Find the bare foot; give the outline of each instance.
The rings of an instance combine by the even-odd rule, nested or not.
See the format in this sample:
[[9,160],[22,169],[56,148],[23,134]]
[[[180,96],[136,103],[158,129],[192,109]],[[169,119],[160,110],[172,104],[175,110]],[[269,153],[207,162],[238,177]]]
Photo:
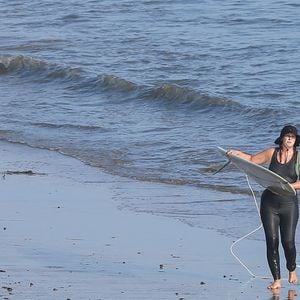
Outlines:
[[289,283],[290,283],[294,284],[298,282],[298,279],[295,271],[291,272],[289,272]]
[[275,280],[272,284],[268,286],[268,289],[277,289],[281,288],[281,280],[279,279],[277,280]]

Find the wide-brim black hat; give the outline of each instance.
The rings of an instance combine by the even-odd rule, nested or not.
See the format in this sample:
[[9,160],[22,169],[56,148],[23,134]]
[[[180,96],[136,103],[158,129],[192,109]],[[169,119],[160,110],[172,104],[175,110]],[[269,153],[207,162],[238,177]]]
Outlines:
[[295,146],[299,146],[300,140],[300,135],[299,137],[297,129],[296,127],[291,125],[287,125],[286,127],[285,125],[281,131],[280,136],[275,140],[275,144],[281,144],[284,136],[285,135],[290,133],[296,136]]

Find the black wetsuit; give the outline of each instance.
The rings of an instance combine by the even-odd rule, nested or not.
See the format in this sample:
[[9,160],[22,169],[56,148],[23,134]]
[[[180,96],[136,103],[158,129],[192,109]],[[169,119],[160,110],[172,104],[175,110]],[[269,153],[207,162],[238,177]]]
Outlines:
[[[268,190],[265,190],[262,195],[260,212],[266,238],[268,264],[271,270],[274,280],[281,278],[280,271],[279,250],[278,252],[279,242],[279,228],[280,230],[280,236],[286,259],[286,264],[287,268],[290,272],[295,270],[296,264],[295,233],[299,215],[299,212],[297,196],[280,196]],[[297,155],[295,155],[290,161],[285,164],[279,163],[277,159],[278,148],[276,148],[273,154],[269,169],[283,177],[291,183],[297,180],[296,169],[295,171]]]

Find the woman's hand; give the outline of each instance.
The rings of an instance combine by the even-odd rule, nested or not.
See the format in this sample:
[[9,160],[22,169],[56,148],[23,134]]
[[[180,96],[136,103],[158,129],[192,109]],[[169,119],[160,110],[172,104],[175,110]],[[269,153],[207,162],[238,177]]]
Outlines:
[[247,160],[251,160],[251,157],[253,157],[249,154],[243,152],[239,150],[233,149],[229,149],[227,152],[227,154],[238,156],[242,158]]
[[293,183],[290,183],[292,187],[296,190],[299,190],[300,188],[300,181],[297,181]]
[[240,156],[241,155],[241,151],[233,149],[229,149],[226,153],[229,154],[234,154],[232,155]]

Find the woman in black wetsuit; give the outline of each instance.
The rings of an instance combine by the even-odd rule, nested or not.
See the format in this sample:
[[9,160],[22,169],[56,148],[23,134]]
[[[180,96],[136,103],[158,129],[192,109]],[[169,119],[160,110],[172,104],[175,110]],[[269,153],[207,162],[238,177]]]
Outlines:
[[[279,230],[286,261],[286,265],[289,272],[289,283],[297,283],[296,264],[295,233],[299,215],[298,201],[297,196],[280,196],[267,189],[262,193],[260,210],[261,218],[265,232],[268,262],[274,281],[268,288],[273,289],[281,288],[280,260],[279,259]],[[266,149],[254,155],[247,154],[238,150],[231,149],[228,152],[239,156],[243,158],[258,164],[270,163],[269,169],[283,177],[296,189],[300,189],[300,183],[296,172],[297,152],[296,148],[300,142],[300,137],[295,126],[287,125],[281,131],[281,135],[274,141],[279,146]]]

